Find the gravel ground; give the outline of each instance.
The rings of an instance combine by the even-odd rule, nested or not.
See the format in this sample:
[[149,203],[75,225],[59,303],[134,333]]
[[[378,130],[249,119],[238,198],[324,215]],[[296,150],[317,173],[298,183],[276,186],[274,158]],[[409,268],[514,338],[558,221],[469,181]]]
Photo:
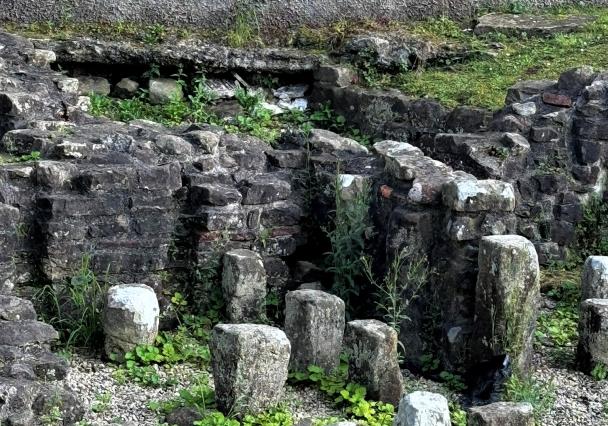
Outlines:
[[[160,370],[161,377],[174,376],[180,384],[176,386],[156,388],[143,387],[131,382],[120,384],[112,377],[115,367],[90,356],[74,355],[71,362],[72,367],[68,381],[88,410],[84,420],[94,426],[113,425],[146,426],[160,424],[157,415],[147,408],[148,402],[167,400],[176,396],[180,388],[190,385],[195,377],[208,373],[186,364],[182,364]],[[608,381],[598,382],[588,376],[569,368],[557,365],[548,354],[548,348],[542,348],[535,354],[533,376],[541,382],[554,384],[556,392],[556,400],[553,409],[544,416],[540,426],[581,426],[585,425],[608,426]],[[293,414],[295,422],[308,418],[342,417],[342,413],[335,409],[331,401],[319,390],[309,387],[293,387],[287,386],[284,402]],[[425,390],[446,395],[445,386],[430,380],[415,377],[405,370],[406,391]],[[102,401],[102,395],[110,395],[105,409],[94,412],[90,408]],[[459,400],[459,395],[452,395],[451,399]]]
[[533,376],[543,383],[553,383],[556,393],[555,406],[542,418],[541,426],[577,426],[590,425],[597,426],[608,425],[608,416],[606,412],[608,408],[608,381],[597,382],[591,377],[570,368],[558,367],[546,353],[535,353]]
[[[189,386],[196,377],[207,373],[193,366],[186,364],[176,365],[170,368],[158,370],[161,377],[171,376],[177,379],[179,385],[159,388],[144,387],[130,381],[121,385],[112,377],[115,367],[96,358],[79,354],[74,354],[71,361],[71,371],[67,382],[75,392],[86,408],[87,412],[84,419],[88,424],[97,426],[112,425],[146,426],[159,424],[158,416],[152,411],[147,408],[149,401],[162,401],[174,398],[181,388]],[[319,390],[309,387],[287,387],[284,400],[294,417],[294,422],[311,417],[316,418],[333,416],[341,417],[341,412],[335,409],[330,401]],[[99,407],[104,395],[109,395],[109,400],[106,407],[98,412],[94,412],[90,409],[95,405]]]

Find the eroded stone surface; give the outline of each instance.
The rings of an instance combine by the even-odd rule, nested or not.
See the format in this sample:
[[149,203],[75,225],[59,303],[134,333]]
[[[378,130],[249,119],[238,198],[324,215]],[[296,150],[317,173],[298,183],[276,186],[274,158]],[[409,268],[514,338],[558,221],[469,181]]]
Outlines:
[[242,324],[221,324],[214,327],[210,342],[214,383],[217,403],[220,410],[237,414],[256,413],[277,406],[283,394],[283,389],[287,379],[290,354],[290,343],[284,332],[277,328],[264,325]]
[[586,261],[583,268],[581,284],[581,300],[594,299],[608,299],[608,257],[604,256],[590,256]]
[[105,336],[105,351],[108,356],[115,354],[121,356],[142,344],[153,344],[157,335],[160,311],[157,298],[153,290],[148,286],[141,284],[125,284],[111,287],[108,291],[107,300],[105,307],[103,325]]
[[498,402],[493,404],[477,407],[472,407],[469,411],[468,425],[473,426],[534,426],[535,424],[533,408],[531,404],[527,403]]
[[479,35],[491,32],[496,32],[509,35],[520,35],[524,33],[528,35],[535,36],[549,35],[559,33],[566,33],[575,32],[596,19],[594,17],[586,16],[570,16],[565,18],[539,15],[526,15],[494,13],[480,17],[474,32]]
[[259,254],[249,250],[238,249],[227,252],[224,256],[224,267],[222,277],[222,288],[227,305],[226,309],[228,317],[232,322],[238,322],[259,321],[265,317],[266,277],[266,273],[262,259]]
[[397,343],[398,339],[397,332],[386,324],[376,320],[355,320],[347,323],[344,339],[344,346],[349,356],[349,378],[365,386],[370,399],[387,402],[396,406],[400,400],[403,387],[403,380],[397,358]]
[[452,424],[450,418],[450,413],[447,400],[444,396],[434,393],[422,391],[417,391],[404,396],[400,401],[397,414],[393,422],[393,426],[449,426]]
[[299,290],[287,293],[286,301],[285,332],[289,339],[292,347],[290,365],[290,371],[306,371],[309,366],[314,365],[322,368],[329,374],[339,366],[345,323],[345,304],[340,298],[321,291],[313,290]]
[[579,340],[577,354],[577,358],[580,368],[585,372],[589,374],[598,364],[608,365],[608,299],[587,299],[581,303],[581,311],[579,323]]

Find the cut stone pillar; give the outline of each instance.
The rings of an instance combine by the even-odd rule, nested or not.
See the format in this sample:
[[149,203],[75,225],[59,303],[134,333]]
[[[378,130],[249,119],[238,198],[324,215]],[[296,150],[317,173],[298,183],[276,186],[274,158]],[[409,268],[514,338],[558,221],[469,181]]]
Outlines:
[[222,278],[222,287],[225,300],[228,319],[234,323],[255,322],[265,318],[266,274],[263,261],[260,255],[253,251],[242,249],[237,249],[227,252],[224,256],[224,266]]
[[599,364],[603,364],[608,367],[608,299],[589,299],[582,302],[581,307],[579,327],[579,339],[577,355],[579,365],[582,371],[589,373]]
[[153,344],[158,333],[159,311],[159,305],[154,290],[145,284],[125,284],[111,287],[108,291],[107,300],[103,317],[103,325],[105,336],[105,351],[108,356],[115,353],[120,359],[125,353],[134,349],[139,344]]
[[442,395],[434,393],[422,391],[416,391],[405,396],[400,400],[398,411],[392,426],[451,426],[450,413],[447,399]]
[[534,426],[535,424],[532,405],[528,403],[498,402],[489,405],[474,407],[469,410],[468,421],[468,426]]
[[516,371],[524,372],[528,369],[532,351],[533,338],[540,300],[539,266],[537,254],[533,244],[522,236],[504,235],[506,236],[491,236],[482,238],[479,249],[479,271],[476,289],[475,324],[477,348],[476,355],[478,362],[487,361],[496,356],[508,353]]
[[344,339],[344,345],[349,357],[349,379],[366,387],[369,399],[390,403],[396,406],[400,400],[403,387],[403,379],[398,362],[397,346],[398,340],[397,332],[389,326],[377,320],[358,320],[347,323]]
[[590,256],[586,261],[584,265],[581,284],[581,300],[583,301],[589,299],[608,299],[608,256]]
[[299,290],[287,293],[286,302],[285,331],[291,343],[292,348],[290,364],[290,371],[306,371],[309,365],[319,366],[329,373],[339,366],[340,355],[345,324],[345,304],[339,297],[317,290]]
[[221,324],[214,327],[210,342],[214,383],[218,408],[225,413],[234,413],[238,415],[249,413],[258,413],[277,405],[281,400],[285,383],[287,379],[290,354],[290,343],[284,332],[277,328],[265,325],[243,324]]

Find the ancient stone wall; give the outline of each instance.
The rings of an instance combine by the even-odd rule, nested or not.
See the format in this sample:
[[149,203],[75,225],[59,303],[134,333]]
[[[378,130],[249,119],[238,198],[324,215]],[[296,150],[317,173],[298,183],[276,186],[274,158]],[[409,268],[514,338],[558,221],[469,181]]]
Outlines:
[[[214,0],[60,0],[5,0],[0,14],[0,20],[24,22],[41,22],[66,20],[103,22],[114,21],[129,21],[147,23],[159,23],[177,25],[185,24],[210,28],[215,28],[219,25],[229,26],[233,21],[237,9],[255,11],[262,28],[275,29],[305,25],[316,26],[346,18],[353,19],[404,20],[446,15],[461,18],[471,18],[479,9],[503,7],[509,6],[512,2],[508,0],[397,0],[297,0],[286,2],[282,0],[233,0],[221,2]],[[566,4],[581,3],[574,0],[525,0],[517,3],[534,7],[542,7]],[[585,1],[603,6],[608,2],[604,0]]]

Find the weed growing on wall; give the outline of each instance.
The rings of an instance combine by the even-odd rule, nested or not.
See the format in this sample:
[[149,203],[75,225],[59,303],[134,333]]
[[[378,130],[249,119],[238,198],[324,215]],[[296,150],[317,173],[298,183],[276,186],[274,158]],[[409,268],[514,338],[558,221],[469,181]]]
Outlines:
[[418,296],[421,289],[429,280],[430,272],[427,257],[420,254],[420,246],[414,243],[409,245],[396,253],[381,283],[373,275],[371,258],[367,257],[362,258],[363,270],[369,281],[376,289],[376,305],[386,322],[399,333],[401,324],[408,319],[407,310],[409,306]]
[[608,255],[608,203],[598,196],[595,196],[590,198],[583,208],[583,217],[582,221],[578,223],[576,230],[576,243],[574,248],[571,252],[571,256],[576,263],[582,263],[590,256],[604,256]]
[[61,341],[68,350],[75,347],[94,348],[100,348],[103,343],[102,316],[105,299],[107,284],[100,282],[90,267],[91,255],[86,254],[82,257],[80,266],[71,279],[64,283],[45,286],[36,294],[35,298],[44,321],[50,324],[59,332]]
[[331,251],[327,255],[328,270],[333,273],[334,277],[332,292],[344,300],[348,309],[352,308],[352,302],[360,295],[361,287],[360,278],[364,275],[363,264],[360,260],[364,253],[366,240],[371,233],[371,225],[369,215],[369,209],[371,198],[369,186],[365,185],[363,189],[359,191],[349,200],[345,200],[342,194],[343,189],[338,168],[334,184],[334,191],[335,209],[331,227],[325,230],[331,245]]

